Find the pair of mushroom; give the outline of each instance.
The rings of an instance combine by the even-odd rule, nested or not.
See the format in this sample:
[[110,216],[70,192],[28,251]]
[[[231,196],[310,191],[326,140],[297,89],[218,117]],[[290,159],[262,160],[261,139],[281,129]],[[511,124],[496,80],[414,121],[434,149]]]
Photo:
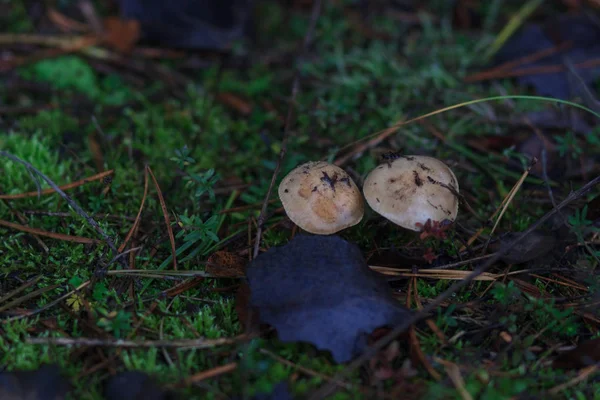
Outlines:
[[[454,174],[446,164],[434,158],[425,156],[410,155],[391,157],[368,174],[364,182],[363,193],[368,204],[374,211],[399,226],[415,231],[421,230],[428,220],[440,222],[444,220],[454,221],[458,211],[458,183]],[[362,220],[364,213],[364,203],[362,194],[355,183],[344,170],[332,164],[320,161],[304,163],[293,170],[281,181],[278,192],[287,215],[294,223],[307,232],[325,235],[332,234],[355,225]]]

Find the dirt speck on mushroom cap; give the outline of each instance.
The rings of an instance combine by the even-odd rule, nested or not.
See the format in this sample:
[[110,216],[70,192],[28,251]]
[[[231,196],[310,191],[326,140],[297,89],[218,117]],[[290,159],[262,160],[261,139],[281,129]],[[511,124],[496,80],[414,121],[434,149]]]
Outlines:
[[404,156],[381,165],[371,172],[365,180],[363,190],[368,204],[375,211],[389,220],[405,228],[416,231],[420,229],[414,224],[419,223],[424,224],[429,218],[433,221],[454,220],[457,214],[459,201],[456,195],[459,189],[456,177],[449,167],[441,161],[431,157],[421,156]]
[[309,162],[299,166],[290,172],[282,181],[278,190],[279,195],[288,216],[294,223],[308,232],[318,234],[331,234],[357,224],[362,219],[364,212],[364,203],[362,195],[356,185],[344,170],[334,165],[321,161],[316,162]]

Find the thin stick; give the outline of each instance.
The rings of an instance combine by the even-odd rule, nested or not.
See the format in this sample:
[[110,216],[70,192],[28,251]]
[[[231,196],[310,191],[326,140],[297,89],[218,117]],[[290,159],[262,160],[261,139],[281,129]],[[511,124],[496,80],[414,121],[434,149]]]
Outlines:
[[[525,237],[537,229],[561,209],[565,207],[572,202],[582,197],[593,188],[600,183],[600,176],[598,176],[577,191],[573,192],[555,208],[554,208],[534,223],[525,231],[498,251],[495,256],[491,258],[480,267],[475,270],[463,280],[454,284],[426,306],[422,310],[395,327],[387,334],[367,349],[341,372],[334,376],[334,379],[341,380],[344,375],[357,369],[375,355],[409,327],[415,323],[423,319],[457,291],[468,284],[492,266],[497,261],[508,252]],[[315,392],[308,398],[311,400],[316,400],[325,398],[335,389],[335,385],[330,384],[326,384]]]
[[[258,218],[258,223],[256,236],[254,245],[253,258],[258,256],[268,203],[284,157],[287,151],[287,143],[289,135],[295,107],[296,99],[300,84],[300,66],[298,66],[295,72],[292,86],[290,103],[288,108],[288,112],[285,120],[283,136],[280,152],[274,172]],[[322,4],[322,0],[316,0],[313,4],[311,15],[310,23],[304,38],[299,61],[304,60],[307,53],[309,45],[312,40],[318,18],[320,14]]]
[[167,340],[137,340],[139,341],[120,339],[79,338],[67,338],[63,337],[55,338],[26,338],[27,344],[35,344],[61,346],[88,346],[111,347],[140,348],[153,348],[157,347],[170,348],[181,348],[200,349],[232,344],[248,339],[248,335],[242,335],[231,338],[207,339],[189,339]]

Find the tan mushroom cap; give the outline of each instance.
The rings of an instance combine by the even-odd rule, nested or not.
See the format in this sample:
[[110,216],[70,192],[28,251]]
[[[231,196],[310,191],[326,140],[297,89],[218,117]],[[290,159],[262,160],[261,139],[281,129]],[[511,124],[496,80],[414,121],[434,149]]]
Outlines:
[[410,230],[418,231],[422,229],[415,224],[425,224],[428,219],[440,222],[444,220],[454,221],[457,215],[459,200],[456,195],[459,191],[458,182],[453,172],[446,164],[432,157],[412,155],[408,155],[380,165],[368,174],[364,182],[363,191],[367,202],[374,211],[396,224]]
[[305,163],[292,170],[282,181],[278,189],[278,193],[288,217],[297,225],[304,230],[310,233],[328,235],[358,224],[364,216],[364,201],[360,191],[354,182],[344,170],[334,165],[322,161]]

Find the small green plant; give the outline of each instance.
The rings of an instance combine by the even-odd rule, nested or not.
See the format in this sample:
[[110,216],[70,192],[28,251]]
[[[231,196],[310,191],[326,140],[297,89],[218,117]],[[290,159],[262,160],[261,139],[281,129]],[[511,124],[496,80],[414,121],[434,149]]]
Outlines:
[[96,308],[96,310],[101,316],[97,321],[97,325],[102,328],[109,332],[113,333],[115,337],[120,338],[124,336],[131,328],[131,322],[132,318],[131,313],[122,310],[116,311],[108,311],[101,307]]
[[453,304],[443,311],[440,307],[438,310],[438,315],[436,323],[438,327],[444,331],[449,328],[453,328],[458,326],[458,321],[452,315],[457,305]]
[[509,281],[509,284],[495,283],[491,291],[492,296],[496,301],[504,306],[507,306],[516,302],[520,300],[521,293],[520,288],[516,287],[513,281]]
[[586,204],[581,210],[577,209],[574,214],[568,217],[568,222],[571,229],[575,234],[579,243],[583,245],[588,252],[590,257],[590,261],[595,262],[595,265],[600,264],[600,251],[592,247],[586,242],[585,237],[587,234],[600,232],[600,229],[593,226],[593,221],[587,219],[588,206]]
[[184,145],[184,147],[175,151],[176,156],[172,157],[171,160],[176,162],[181,170],[186,171],[186,175],[184,179],[186,183],[186,188],[195,187],[194,196],[197,200],[206,194],[211,202],[215,202],[215,195],[213,187],[219,181],[219,175],[215,174],[215,170],[211,168],[203,172],[187,172],[196,162],[190,155],[191,153],[188,147]]
[[577,334],[578,330],[578,323],[573,319],[573,308],[566,308],[563,310],[556,308],[554,299],[538,299],[533,297],[529,297],[529,302],[524,307],[525,311],[530,315],[537,329],[543,329],[549,333],[563,335],[566,337],[571,337]]
[[584,151],[581,146],[578,142],[573,132],[569,131],[562,135],[555,135],[554,138],[557,143],[557,148],[561,157],[568,155],[574,159],[578,159]]
[[[179,215],[179,220],[178,224],[181,229],[177,234],[175,238],[183,238],[184,244],[179,247],[175,253],[179,256],[194,246],[194,249],[185,257],[179,261],[185,262],[199,255],[206,255],[211,246],[220,240],[217,234],[219,223],[219,216],[215,214],[203,221],[202,218],[196,215],[189,216],[185,215]],[[172,259],[170,257],[164,261],[160,268],[164,267]]]
[[571,228],[577,236],[579,242],[584,242],[584,236],[591,227],[591,230],[598,231],[598,229],[593,227],[593,221],[587,219],[588,205],[587,207],[587,203],[582,209],[577,209],[574,214],[568,217],[568,222]]

